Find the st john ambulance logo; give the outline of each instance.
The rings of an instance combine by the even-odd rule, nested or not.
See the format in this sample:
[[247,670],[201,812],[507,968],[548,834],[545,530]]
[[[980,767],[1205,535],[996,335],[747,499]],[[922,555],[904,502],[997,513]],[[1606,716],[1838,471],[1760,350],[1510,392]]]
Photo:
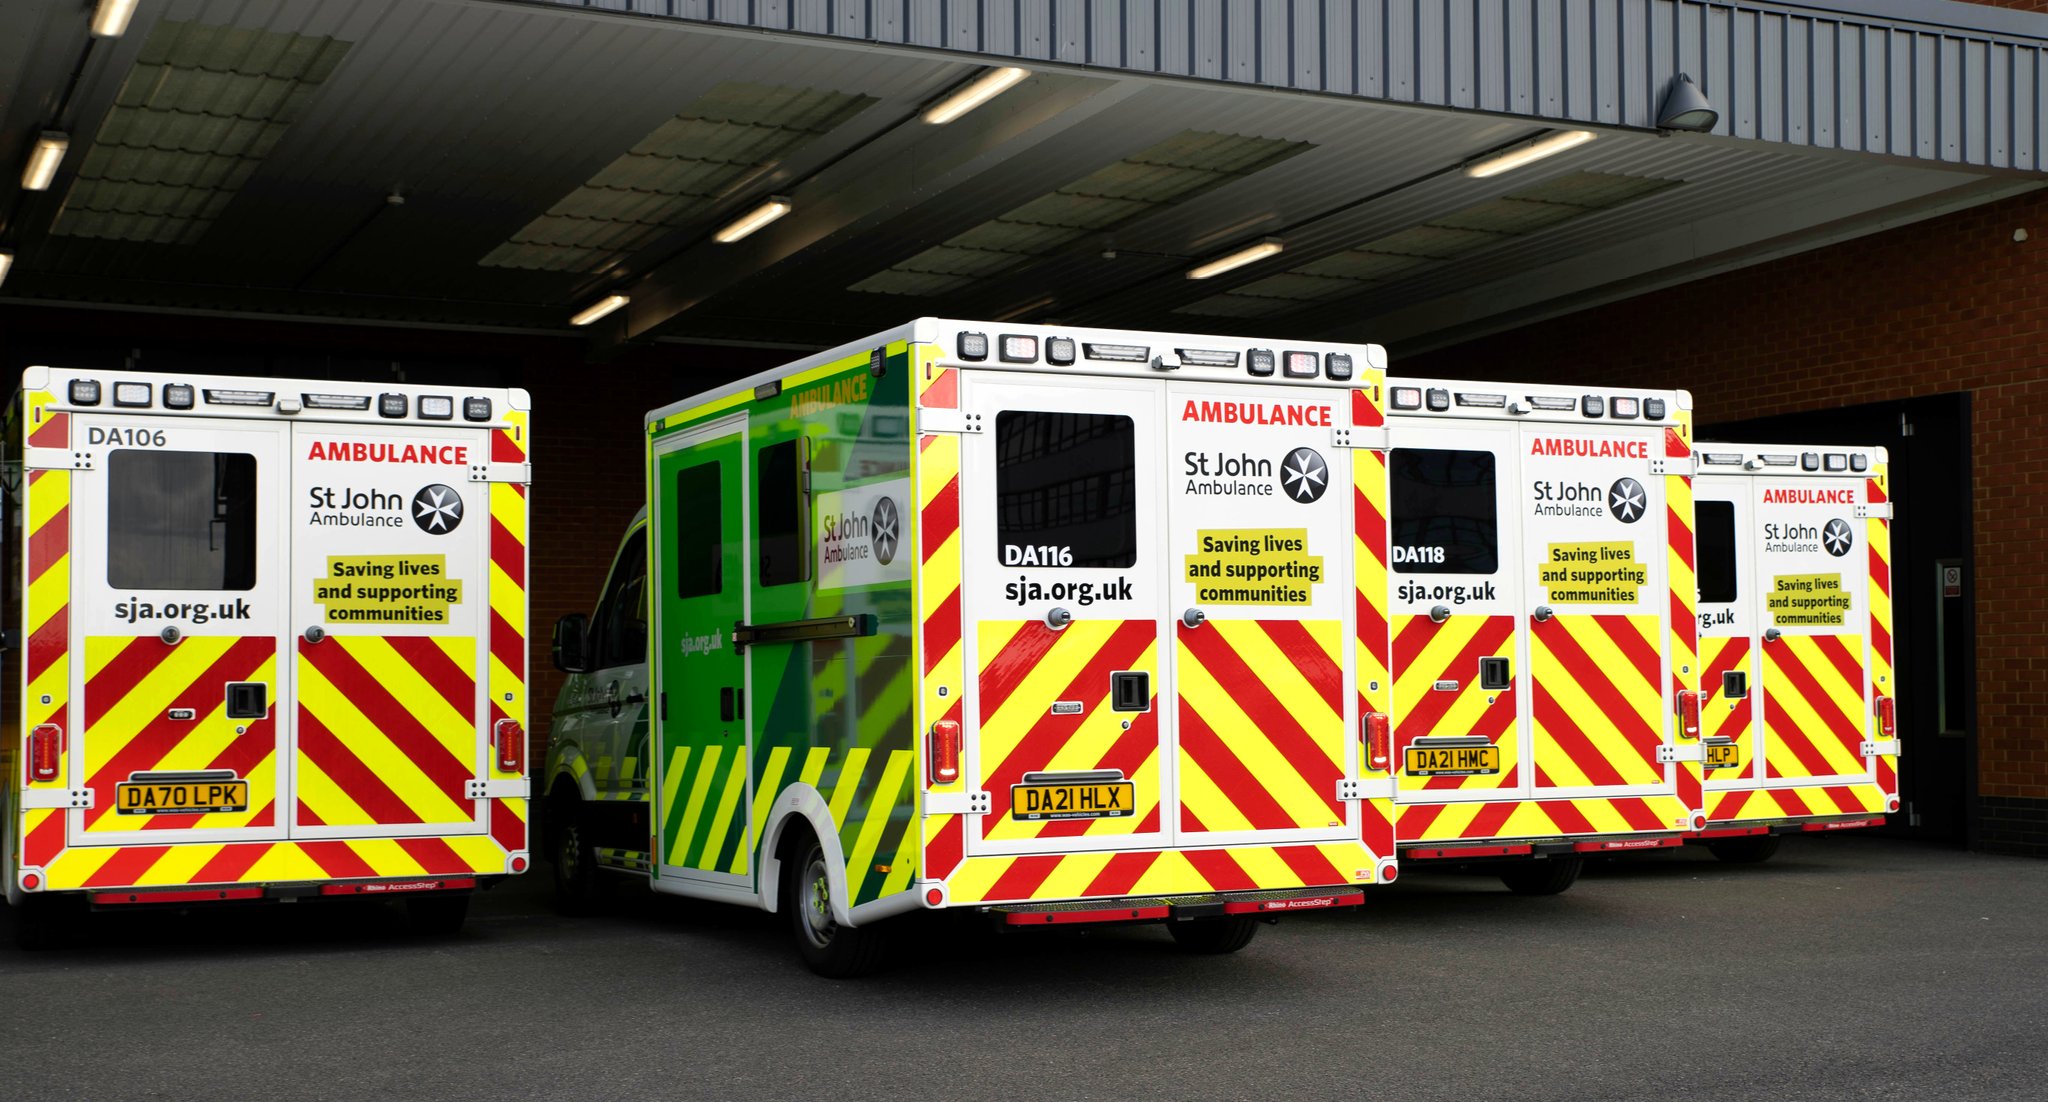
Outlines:
[[870,536],[877,563],[886,566],[892,562],[900,544],[900,513],[893,498],[884,495],[875,504],[870,515]]
[[1315,450],[1302,446],[1290,452],[1283,461],[1281,472],[1282,487],[1293,500],[1303,503],[1315,502],[1323,496],[1327,488],[1329,475],[1326,463]]
[[1853,546],[1853,534],[1850,525],[1840,518],[1829,519],[1822,532],[1822,541],[1825,548],[1830,555],[1837,557],[1845,556]]
[[1635,523],[1643,514],[1646,507],[1646,492],[1643,486],[1634,479],[1624,477],[1613,483],[1608,494],[1608,506],[1613,516],[1624,523]]
[[444,484],[431,484],[418,491],[412,501],[412,518],[421,529],[432,534],[447,534],[459,526],[463,516],[463,507],[459,494]]

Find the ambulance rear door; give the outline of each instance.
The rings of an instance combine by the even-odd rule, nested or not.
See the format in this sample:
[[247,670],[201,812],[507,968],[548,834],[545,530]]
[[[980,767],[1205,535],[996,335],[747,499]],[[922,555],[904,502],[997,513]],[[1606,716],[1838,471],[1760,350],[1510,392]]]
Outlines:
[[[486,704],[491,614],[489,481],[472,481],[472,464],[490,466],[487,430],[411,420],[405,423],[300,423],[292,429],[293,636],[298,691],[292,836],[302,838],[451,835],[482,832],[484,802],[470,784],[490,776]],[[379,404],[412,396],[384,395]]]
[[1515,499],[1518,437],[1515,424],[1477,420],[1395,421],[1389,457],[1393,743],[1398,803],[1516,800],[1529,792],[1528,739],[1517,690],[1526,661],[1520,573],[1513,563],[1521,512]]
[[1714,476],[1707,467],[1694,479],[1696,556],[1698,587],[1699,654],[1703,699],[1701,719],[1706,787],[1712,791],[1751,786],[1760,773],[1759,738],[1755,690],[1760,678],[1756,648],[1758,591],[1752,478],[1741,475]]
[[[68,812],[72,846],[261,840],[284,838],[290,812],[290,670],[279,658],[289,629],[289,424],[280,421],[81,411],[72,421],[71,609],[71,693],[72,771],[92,793],[91,806]],[[112,388],[122,405],[155,406],[154,385],[127,381]],[[109,882],[131,883],[141,871],[110,858]]]
[[1529,618],[1529,673],[1533,793],[1539,798],[1640,796],[1671,793],[1675,786],[1674,765],[1659,759],[1671,733],[1667,647],[1670,601],[1667,551],[1670,533],[1662,472],[1652,473],[1663,457],[1663,428],[1606,420],[1575,424],[1525,424],[1520,427],[1522,575]]
[[[1868,554],[1859,510],[1865,503],[1865,478],[1847,472],[1847,458],[1840,453],[1799,452],[1800,470],[1777,475],[1769,468],[1749,481],[1753,505],[1754,589],[1758,594],[1756,647],[1760,655],[1760,776],[1768,786],[1871,779],[1872,763],[1861,754],[1868,713]],[[1840,460],[1840,473],[1821,469]]]

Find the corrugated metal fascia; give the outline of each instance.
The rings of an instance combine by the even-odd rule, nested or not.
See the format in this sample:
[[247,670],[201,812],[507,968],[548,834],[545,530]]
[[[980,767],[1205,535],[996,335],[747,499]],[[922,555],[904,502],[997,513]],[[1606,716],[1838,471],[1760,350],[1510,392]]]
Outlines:
[[537,3],[979,55],[991,61],[1043,62],[1517,115],[1557,123],[1653,128],[1658,105],[1675,73],[1689,73],[1722,114],[1715,133],[1783,144],[1848,150],[1983,167],[2038,170],[2048,165],[2048,16],[2006,11],[1979,16],[1960,4],[1836,0],[1807,5],[1711,0],[735,0],[525,0]]

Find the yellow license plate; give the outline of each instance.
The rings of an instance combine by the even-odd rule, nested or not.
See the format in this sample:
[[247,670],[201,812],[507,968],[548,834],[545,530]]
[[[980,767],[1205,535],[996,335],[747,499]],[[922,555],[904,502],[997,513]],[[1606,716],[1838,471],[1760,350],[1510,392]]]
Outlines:
[[1431,747],[1411,745],[1404,752],[1404,770],[1411,776],[1459,776],[1497,774],[1500,770],[1500,749],[1496,746]]
[[1126,817],[1134,814],[1134,784],[1128,781],[1061,784],[1012,785],[1012,818],[1017,820],[1032,821]]
[[220,780],[165,782],[122,782],[117,785],[117,813],[135,815],[178,814],[199,814],[246,811],[248,807],[248,781],[224,778]]
[[1706,768],[1711,769],[1734,767],[1738,765],[1740,757],[1739,746],[1733,742],[1725,744],[1707,744],[1706,749]]

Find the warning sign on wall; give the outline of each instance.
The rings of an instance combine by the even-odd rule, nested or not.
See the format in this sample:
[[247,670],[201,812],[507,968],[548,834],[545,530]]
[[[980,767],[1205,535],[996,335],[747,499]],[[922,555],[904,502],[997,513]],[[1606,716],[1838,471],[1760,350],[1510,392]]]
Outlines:
[[1539,581],[1547,589],[1547,600],[1553,603],[1588,604],[1635,604],[1648,580],[1648,567],[1636,560],[1633,541],[1556,543],[1548,544],[1548,555],[1539,572]]
[[327,576],[314,580],[314,601],[324,606],[327,623],[378,624],[443,624],[449,621],[452,607],[462,602],[462,581],[447,577],[445,556],[440,554],[329,555]]
[[1195,584],[1197,600],[1206,605],[1309,605],[1313,599],[1313,586],[1323,581],[1323,557],[1308,553],[1307,528],[1261,530],[1197,530],[1197,552],[1185,556],[1185,578]]

